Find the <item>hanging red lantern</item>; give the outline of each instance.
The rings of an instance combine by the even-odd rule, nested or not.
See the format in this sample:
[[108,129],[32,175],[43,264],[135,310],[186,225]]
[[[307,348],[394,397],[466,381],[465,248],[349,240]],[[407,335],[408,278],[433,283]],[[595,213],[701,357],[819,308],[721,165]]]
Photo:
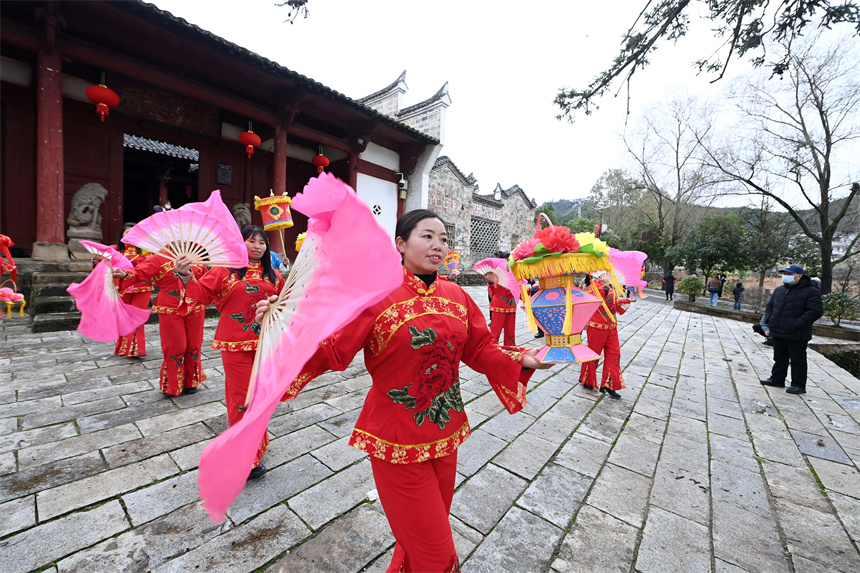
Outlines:
[[96,111],[100,116],[103,123],[106,115],[109,115],[110,108],[118,105],[120,101],[119,96],[112,90],[108,88],[103,83],[101,84],[88,87],[85,91],[87,98],[97,105]]
[[312,162],[318,169],[318,173],[322,173],[326,167],[328,167],[330,163],[329,159],[321,153],[313,157]]
[[239,139],[242,144],[246,146],[246,151],[248,155],[248,158],[251,158],[254,152],[254,148],[263,142],[259,136],[249,129],[249,130],[240,134]]

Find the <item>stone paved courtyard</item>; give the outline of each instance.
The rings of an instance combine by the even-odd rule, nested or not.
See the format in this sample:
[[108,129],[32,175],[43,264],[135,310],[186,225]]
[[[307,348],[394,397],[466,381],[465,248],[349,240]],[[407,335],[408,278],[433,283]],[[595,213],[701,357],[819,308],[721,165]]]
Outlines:
[[[464,572],[834,572],[860,572],[860,381],[811,350],[808,393],[800,398],[758,383],[770,372],[771,352],[745,323],[676,311],[657,296],[638,302],[621,318],[622,364],[627,385],[619,401],[577,387],[578,367],[555,367],[534,375],[524,411],[508,416],[483,377],[463,366],[461,384],[474,435],[460,448],[458,482],[450,517]],[[313,381],[295,400],[280,406],[268,427],[272,441],[264,462],[271,471],[263,478],[248,484],[222,524],[212,524],[198,503],[196,484],[199,453],[227,425],[220,354],[208,349],[204,366],[209,379],[199,393],[166,400],[157,389],[160,354],[156,327],[147,326],[148,358],[141,360],[115,357],[112,344],[95,343],[72,331],[33,335],[21,321],[0,321],[0,570],[7,573],[37,570],[66,572],[155,571],[383,572],[389,561],[394,541],[374,492],[369,460],[346,443],[370,383],[360,355],[345,373],[329,373]],[[535,345],[519,313],[518,343]],[[487,311],[486,289],[469,287],[474,299]],[[211,342],[215,321],[208,320],[204,348]]]

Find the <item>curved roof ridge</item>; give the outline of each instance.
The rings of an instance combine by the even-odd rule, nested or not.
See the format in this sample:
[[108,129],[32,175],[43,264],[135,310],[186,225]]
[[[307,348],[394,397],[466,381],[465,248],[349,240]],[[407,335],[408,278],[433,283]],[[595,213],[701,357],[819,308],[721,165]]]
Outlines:
[[386,87],[371,94],[357,99],[356,101],[363,104],[384,94],[393,90],[396,86],[402,82],[405,84],[406,70],[404,70],[396,80]]
[[396,114],[399,117],[428,106],[447,97],[450,101],[450,97],[448,93],[448,82],[446,81],[442,87],[432,96],[426,100],[405,108]]

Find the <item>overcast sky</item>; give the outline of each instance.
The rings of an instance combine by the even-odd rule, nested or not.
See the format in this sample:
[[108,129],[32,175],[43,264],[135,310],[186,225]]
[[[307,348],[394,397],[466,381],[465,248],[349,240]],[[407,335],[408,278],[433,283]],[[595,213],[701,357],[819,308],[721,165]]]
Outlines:
[[[554,119],[559,111],[552,103],[559,88],[584,86],[618,54],[619,40],[645,5],[641,0],[309,0],[309,17],[284,24],[289,9],[276,7],[274,0],[155,0],[156,6],[357,100],[388,85],[405,69],[408,88],[403,105],[412,105],[432,96],[447,80],[452,103],[447,112],[446,142],[442,151],[466,174],[474,173],[483,193],[491,192],[498,182],[505,189],[517,184],[539,204],[549,200],[584,197],[605,169],[630,165],[619,137],[625,127],[626,90],[619,97],[605,96],[593,116],[578,115],[574,124]],[[680,91],[713,98],[727,87],[727,80],[711,85],[709,77],[697,76],[690,62],[708,55],[718,45],[709,32],[711,23],[693,18],[691,33],[676,45],[662,44],[649,67],[637,72],[632,86],[630,130],[642,109]],[[746,61],[738,60],[731,63],[730,75],[750,68]]]

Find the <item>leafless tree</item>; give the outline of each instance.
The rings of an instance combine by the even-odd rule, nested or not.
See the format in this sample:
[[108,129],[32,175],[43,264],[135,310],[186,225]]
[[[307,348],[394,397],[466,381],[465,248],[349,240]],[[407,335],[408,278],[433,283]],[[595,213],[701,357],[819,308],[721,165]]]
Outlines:
[[[822,293],[831,292],[833,266],[858,252],[858,234],[851,218],[859,211],[851,206],[860,194],[860,183],[851,183],[847,172],[834,180],[834,170],[839,171],[841,151],[856,153],[856,140],[860,139],[860,77],[855,70],[860,51],[853,41],[825,46],[812,37],[801,50],[795,47],[781,80],[759,76],[749,80],[732,98],[740,115],[739,123],[719,145],[708,142],[708,130],[703,130],[699,140],[706,155],[706,162],[720,174],[724,182],[739,184],[739,193],[765,196],[787,211],[805,235],[817,244],[821,257]],[[844,254],[836,259],[833,254],[833,242],[840,228],[851,229],[853,234]]]
[[674,252],[687,232],[693,227],[703,214],[701,207],[707,196],[706,191],[710,184],[706,176],[708,170],[702,165],[700,145],[696,137],[705,138],[709,127],[694,128],[709,113],[693,98],[680,98],[652,108],[644,114],[641,126],[631,134],[624,134],[624,144],[637,165],[640,177],[644,183],[644,192],[640,204],[645,215],[659,238],[659,263],[665,272],[670,271],[678,261],[674,256]]

